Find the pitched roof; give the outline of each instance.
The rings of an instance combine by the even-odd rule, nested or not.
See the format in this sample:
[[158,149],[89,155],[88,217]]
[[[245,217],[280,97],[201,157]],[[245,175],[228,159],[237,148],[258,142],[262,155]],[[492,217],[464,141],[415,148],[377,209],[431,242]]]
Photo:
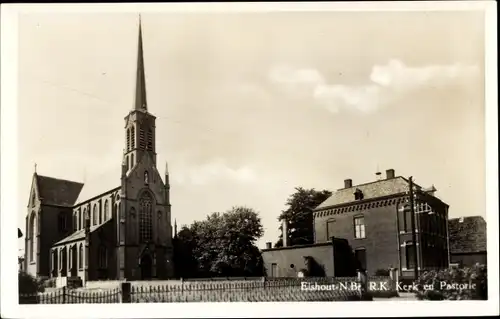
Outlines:
[[470,216],[466,217],[449,219],[448,223],[449,231],[449,235],[450,253],[469,253],[486,251],[486,222],[482,216]]
[[40,175],[36,174],[36,179],[39,195],[43,203],[47,204],[65,206],[71,207],[75,202],[82,189],[83,185],[82,183]]
[[[381,180],[373,182],[358,185],[348,188],[340,189],[336,191],[315,209],[318,210],[332,206],[349,203],[355,201],[354,192],[358,189],[362,191],[364,200],[369,199],[393,195],[409,191],[409,180],[399,176],[394,178]],[[421,189],[420,185],[414,184],[416,188]]]
[[82,190],[76,200],[75,204],[80,204],[92,198],[100,195],[114,189],[120,187],[121,181],[121,165],[116,165],[111,169],[86,181],[85,182]]
[[[58,245],[74,241],[80,240],[85,238],[85,228],[78,230],[61,240],[55,243],[53,246],[58,246]],[[90,232],[92,232],[98,229],[103,226],[107,223],[111,221],[113,219],[109,219],[103,223],[99,225],[95,225],[90,227]]]

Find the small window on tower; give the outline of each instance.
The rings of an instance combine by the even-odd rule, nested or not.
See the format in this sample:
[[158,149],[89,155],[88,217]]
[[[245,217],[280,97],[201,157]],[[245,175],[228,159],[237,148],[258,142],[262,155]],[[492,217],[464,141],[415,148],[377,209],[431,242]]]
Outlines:
[[145,170],[144,176],[144,180],[145,184],[148,184],[149,180],[148,176],[148,172],[146,171]]

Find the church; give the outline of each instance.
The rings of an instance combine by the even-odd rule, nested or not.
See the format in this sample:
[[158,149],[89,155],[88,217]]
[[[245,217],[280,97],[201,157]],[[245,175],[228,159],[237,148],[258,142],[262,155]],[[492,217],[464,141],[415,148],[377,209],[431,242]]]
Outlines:
[[26,218],[25,243],[26,257],[24,267],[28,273],[37,277],[56,278],[57,286],[64,285],[69,280],[77,279],[83,282],[99,280],[134,280],[165,279],[174,277],[172,230],[169,177],[168,169],[165,163],[164,180],[157,168],[155,116],[148,112],[144,67],[141,22],[139,21],[137,69],[133,109],[125,116],[124,149],[121,170],[117,168],[114,178],[115,184],[103,189],[102,180],[96,179],[92,182],[83,183],[38,175],[35,169],[32,180]]

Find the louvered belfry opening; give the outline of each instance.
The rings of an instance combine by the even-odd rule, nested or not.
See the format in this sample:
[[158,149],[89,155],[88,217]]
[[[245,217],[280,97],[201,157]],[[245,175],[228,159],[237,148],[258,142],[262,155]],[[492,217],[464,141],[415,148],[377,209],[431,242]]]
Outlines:
[[139,133],[139,146],[141,149],[145,149],[145,134],[144,129],[140,128]]
[[135,128],[133,125],[131,128],[131,148],[134,149],[135,147]]
[[147,149],[151,151],[153,150],[153,133],[151,129],[148,130],[147,138],[148,140]]

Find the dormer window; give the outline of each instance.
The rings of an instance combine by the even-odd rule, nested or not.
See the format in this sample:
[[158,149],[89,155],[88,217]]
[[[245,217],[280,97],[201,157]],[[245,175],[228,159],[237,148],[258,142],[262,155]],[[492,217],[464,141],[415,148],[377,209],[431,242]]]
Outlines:
[[355,200],[362,200],[364,197],[363,193],[360,189],[356,189],[356,191],[354,193]]

